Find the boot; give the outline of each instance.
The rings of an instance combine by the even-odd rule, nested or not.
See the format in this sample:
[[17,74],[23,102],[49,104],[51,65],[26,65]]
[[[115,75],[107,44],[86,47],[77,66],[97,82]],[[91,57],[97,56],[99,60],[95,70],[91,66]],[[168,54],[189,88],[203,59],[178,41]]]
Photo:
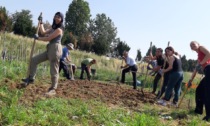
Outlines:
[[29,84],[30,83],[34,83],[34,79],[32,79],[29,77],[21,80],[24,81],[22,82]]
[[205,121],[210,121],[210,116],[206,116],[202,119]]
[[202,109],[200,109],[196,108],[194,111],[194,113],[202,115],[203,111],[202,113]]

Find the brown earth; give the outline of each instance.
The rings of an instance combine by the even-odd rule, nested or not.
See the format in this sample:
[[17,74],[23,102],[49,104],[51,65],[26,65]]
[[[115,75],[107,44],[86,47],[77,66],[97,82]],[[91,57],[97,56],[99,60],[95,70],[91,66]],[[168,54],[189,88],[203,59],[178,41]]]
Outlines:
[[[76,81],[64,80],[60,79],[60,81],[58,87],[56,91],[57,93],[55,96],[51,97],[46,97],[46,95],[44,95],[47,91],[50,86],[50,81],[46,82],[36,82],[35,84],[31,84],[26,87],[25,87],[20,83],[18,84],[6,79],[5,82],[8,85],[10,90],[23,89],[23,94],[19,100],[20,104],[24,104],[31,105],[38,100],[43,100],[49,98],[57,97],[58,98],[74,99],[89,100],[97,100],[102,102],[106,104],[111,107],[119,107],[119,106],[128,108],[130,109],[139,111],[140,108],[146,103],[153,105],[161,110],[168,110],[171,108],[161,106],[156,104],[156,96],[150,92],[144,91],[144,96],[142,93],[139,86],[137,90],[132,89],[132,86],[129,86],[124,84],[108,83],[84,80],[74,80]],[[181,106],[182,110],[187,108],[187,101],[183,99],[183,102]],[[176,123],[180,121],[175,121]]]
[[[76,80],[72,81],[68,80],[60,80],[58,87],[56,91],[58,93],[53,97],[57,97],[71,99],[76,99],[74,98],[85,100],[98,100],[111,106],[115,105],[120,106],[122,106],[132,108],[140,107],[142,103],[149,103],[153,104],[155,101],[155,95],[152,94],[144,91],[144,96],[140,90],[140,88],[137,90],[132,89],[132,87],[127,85],[108,83],[104,83],[92,81],[84,80]],[[44,95],[47,91],[50,86],[50,84],[42,83],[36,84],[38,83],[28,85],[27,87],[23,87],[22,83],[18,84],[14,83],[10,84],[10,89],[19,89],[24,88],[24,93],[20,99],[20,102],[24,104],[30,104],[40,99],[44,99],[49,98]]]
[[[84,80],[76,80],[72,81],[68,80],[60,79],[57,90],[56,89],[57,94],[54,97],[70,99],[92,100],[97,100],[107,104],[108,105],[112,107],[115,106],[120,106],[129,108],[133,109],[140,108],[142,104],[148,103],[152,105],[157,105],[155,104],[156,100],[156,96],[153,94],[144,90],[144,96],[142,93],[139,86],[137,90],[132,89],[132,86],[129,86],[124,84],[108,83]],[[42,99],[51,98],[46,96],[45,94],[50,86],[50,81],[48,82],[36,82],[35,84],[31,84],[26,87],[25,87],[20,83],[18,84],[6,79],[5,82],[9,85],[10,89],[24,89],[23,94],[19,101],[23,104],[32,104],[36,101]],[[183,102],[181,106],[183,108],[187,108],[187,101],[183,100],[184,104]]]

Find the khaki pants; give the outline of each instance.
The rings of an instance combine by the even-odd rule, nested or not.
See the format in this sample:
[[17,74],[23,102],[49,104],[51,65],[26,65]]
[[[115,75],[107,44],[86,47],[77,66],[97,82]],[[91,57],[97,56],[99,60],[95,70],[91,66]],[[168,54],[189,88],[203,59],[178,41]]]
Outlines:
[[40,54],[35,56],[31,59],[30,74],[30,78],[34,78],[36,74],[37,66],[39,64],[44,61],[49,60],[50,62],[50,71],[52,84],[51,87],[52,88],[56,89],[57,87],[59,75],[59,62],[62,55],[62,45],[59,43],[55,43],[51,44],[48,44],[47,47],[47,51],[44,52]]

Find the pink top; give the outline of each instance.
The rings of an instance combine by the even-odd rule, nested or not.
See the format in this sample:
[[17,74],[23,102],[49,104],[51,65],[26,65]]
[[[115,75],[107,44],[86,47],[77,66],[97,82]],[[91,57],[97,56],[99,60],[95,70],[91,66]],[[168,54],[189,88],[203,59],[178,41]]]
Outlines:
[[[198,52],[198,61],[199,63],[204,59],[205,55],[202,51],[201,52],[199,47]],[[203,70],[209,63],[210,65],[210,59],[209,59],[203,64],[202,65]]]

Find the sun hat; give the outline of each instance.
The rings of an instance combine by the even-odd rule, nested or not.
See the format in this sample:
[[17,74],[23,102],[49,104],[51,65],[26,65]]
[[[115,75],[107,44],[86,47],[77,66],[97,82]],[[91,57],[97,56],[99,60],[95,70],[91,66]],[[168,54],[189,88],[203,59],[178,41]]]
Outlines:
[[74,45],[71,43],[67,44],[66,46],[72,49],[73,51],[74,49]]

